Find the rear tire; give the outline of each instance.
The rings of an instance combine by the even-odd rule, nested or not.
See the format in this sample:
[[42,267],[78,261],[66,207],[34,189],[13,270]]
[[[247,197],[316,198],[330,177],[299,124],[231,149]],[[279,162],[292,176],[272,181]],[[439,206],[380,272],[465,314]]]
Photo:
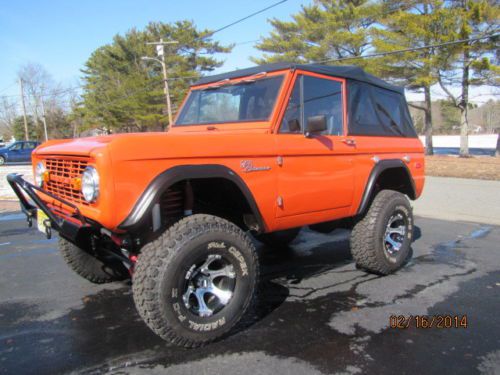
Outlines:
[[273,248],[280,249],[287,248],[292,241],[297,237],[300,232],[301,228],[293,228],[285,230],[267,233],[262,234],[255,236],[259,241]]
[[389,274],[397,270],[404,264],[411,252],[410,248],[413,236],[413,216],[411,206],[407,197],[401,193],[390,190],[382,190],[377,194],[364,218],[357,223],[352,230],[350,242],[351,252],[357,266],[369,272],[384,275]]
[[123,280],[129,277],[128,272],[123,265],[117,263],[112,266],[106,264],[77,246],[60,237],[58,247],[65,261],[72,270],[82,277],[95,284],[100,284]]
[[256,250],[248,235],[231,222],[211,215],[198,214],[184,218],[172,226],[156,240],[144,246],[138,258],[133,276],[133,296],[137,310],[150,329],[162,338],[177,345],[191,348],[204,345],[222,337],[250,317],[256,297],[259,269]]

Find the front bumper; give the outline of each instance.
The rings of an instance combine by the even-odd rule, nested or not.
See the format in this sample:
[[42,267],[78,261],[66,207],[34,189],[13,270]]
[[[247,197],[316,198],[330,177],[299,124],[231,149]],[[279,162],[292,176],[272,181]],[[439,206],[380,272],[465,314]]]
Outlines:
[[[101,229],[94,223],[89,222],[80,212],[76,206],[30,183],[22,178],[22,175],[16,174],[10,174],[6,177],[8,182],[19,199],[22,211],[26,214],[29,226],[31,226],[33,221],[37,219],[37,208],[45,213],[49,219],[49,223],[44,223],[47,237],[50,238],[52,228],[57,231],[63,237],[73,243],[78,243],[83,237],[87,237],[93,232],[97,232]],[[41,193],[63,206],[71,209],[72,213],[63,215],[55,213],[49,206],[50,204],[42,200],[36,191]],[[26,198],[26,194],[30,198],[34,205]]]

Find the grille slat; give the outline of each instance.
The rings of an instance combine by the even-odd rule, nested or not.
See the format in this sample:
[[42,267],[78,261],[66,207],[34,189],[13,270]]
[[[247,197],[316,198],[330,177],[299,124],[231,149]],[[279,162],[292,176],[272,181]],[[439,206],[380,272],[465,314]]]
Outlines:
[[84,170],[88,164],[88,159],[84,158],[78,159],[54,158],[47,158],[45,161],[45,165],[50,174],[50,181],[44,184],[45,190],[67,201],[83,205],[88,205],[79,189],[73,189],[71,182],[72,179],[81,177]]

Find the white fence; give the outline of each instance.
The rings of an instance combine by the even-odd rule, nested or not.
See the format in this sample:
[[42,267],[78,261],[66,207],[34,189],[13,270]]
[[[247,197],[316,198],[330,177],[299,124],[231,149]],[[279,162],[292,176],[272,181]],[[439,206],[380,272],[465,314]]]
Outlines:
[[19,173],[24,175],[24,178],[33,183],[33,173],[31,165],[4,165],[0,167],[0,200],[4,199],[11,200],[18,199],[8,183],[6,179],[7,174],[14,173]]
[[[496,148],[498,134],[487,134],[485,135],[469,135],[468,140],[469,148],[494,149]],[[460,135],[440,135],[438,136],[433,136],[433,147],[437,147],[456,148],[460,147]],[[425,147],[426,144],[424,135],[419,137]]]

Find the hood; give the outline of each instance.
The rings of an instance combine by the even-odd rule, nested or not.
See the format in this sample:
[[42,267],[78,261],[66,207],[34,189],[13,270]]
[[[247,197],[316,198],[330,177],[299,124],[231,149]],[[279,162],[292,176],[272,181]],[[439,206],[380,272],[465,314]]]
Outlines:
[[164,132],[130,133],[66,140],[50,141],[43,144],[35,150],[35,155],[39,156],[48,155],[67,155],[95,157],[103,153],[109,153],[111,161],[177,159],[204,157],[215,157],[235,155],[254,155],[257,148],[265,153],[272,149],[273,137],[266,136],[267,131],[208,131],[189,127],[189,131],[181,132]]
[[54,140],[48,141],[37,147],[34,152],[35,155],[66,155],[89,156],[104,147],[115,139],[119,137],[130,135],[131,134],[118,134],[116,135],[79,138],[64,140]]

